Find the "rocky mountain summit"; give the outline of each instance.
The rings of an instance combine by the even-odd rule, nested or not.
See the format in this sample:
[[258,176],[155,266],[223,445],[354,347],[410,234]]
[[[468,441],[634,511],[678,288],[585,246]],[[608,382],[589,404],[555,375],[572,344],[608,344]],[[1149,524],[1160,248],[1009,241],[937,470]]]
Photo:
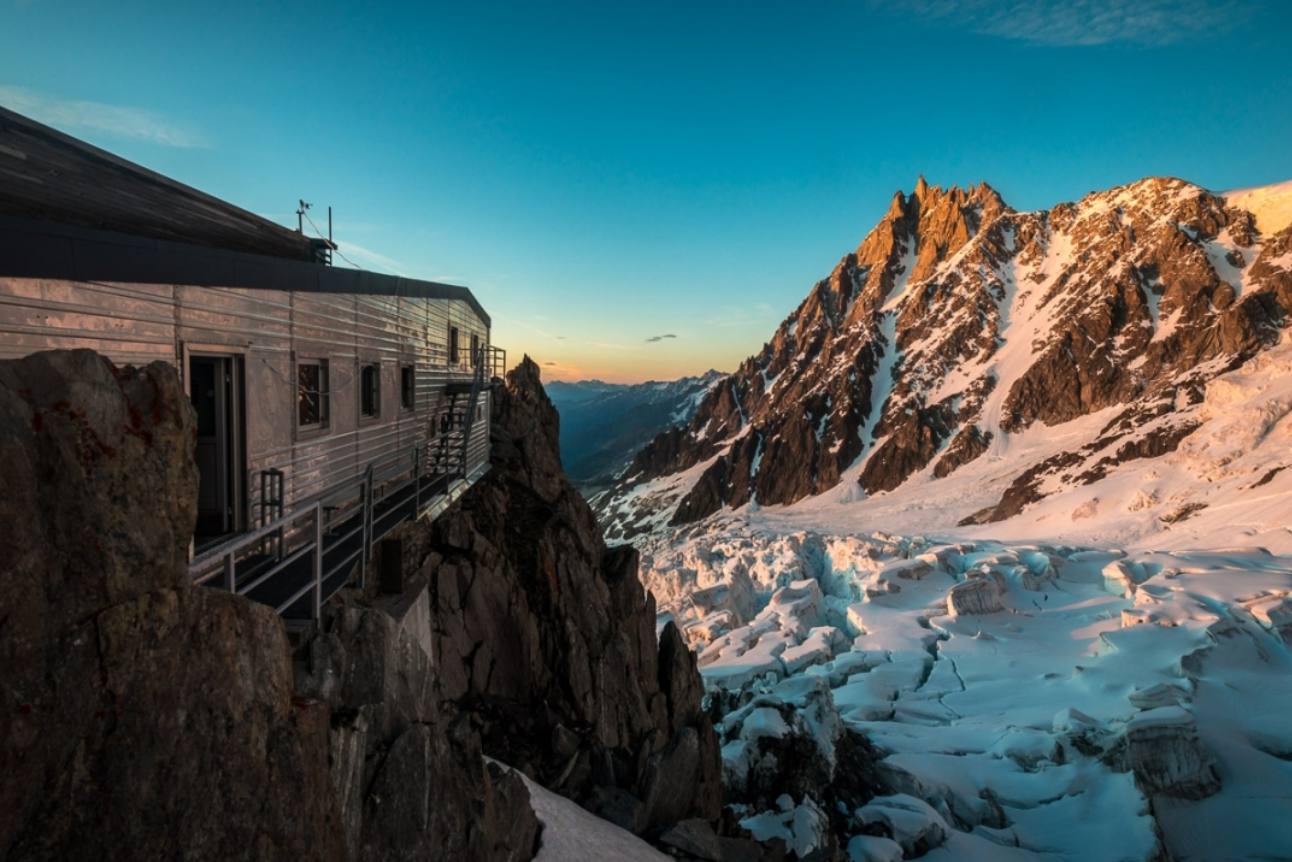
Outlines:
[[[911,194],[896,193],[884,217],[779,326],[766,346],[706,396],[688,425],[663,432],[639,452],[619,485],[595,501],[610,537],[629,537],[664,526],[693,523],[725,508],[794,503],[844,485],[850,498],[874,497],[914,482],[936,496],[940,482],[982,458],[1006,473],[993,500],[959,515],[969,524],[1005,520],[1059,488],[1095,482],[1122,464],[1171,452],[1199,425],[1195,409],[1210,378],[1235,368],[1277,341],[1292,306],[1292,228],[1278,207],[1252,204],[1283,197],[1245,193],[1228,198],[1175,178],[1150,178],[1036,212],[1015,212],[989,185],[941,190],[920,180]],[[1092,419],[1060,447],[1020,446],[1080,419]]]

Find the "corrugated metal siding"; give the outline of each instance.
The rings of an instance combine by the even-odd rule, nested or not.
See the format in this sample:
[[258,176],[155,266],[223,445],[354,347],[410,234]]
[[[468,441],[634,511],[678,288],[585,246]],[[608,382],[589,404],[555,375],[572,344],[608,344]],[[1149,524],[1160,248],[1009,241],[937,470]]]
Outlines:
[[38,350],[91,348],[124,363],[143,364],[159,359],[173,361],[175,354],[175,310],[174,287],[166,285],[124,285],[72,282],[38,279],[0,278],[0,358],[17,358]]
[[[15,358],[43,349],[90,347],[120,364],[143,364],[156,360],[171,362],[184,376],[183,352],[226,352],[243,356],[246,391],[246,452],[248,512],[253,522],[258,516],[258,473],[271,467],[284,471],[287,507],[361,474],[369,463],[411,452],[431,436],[431,419],[444,398],[447,381],[470,379],[469,351],[472,333],[488,344],[489,326],[463,300],[176,285],[147,285],[0,277],[0,357]],[[296,360],[313,358],[328,360],[331,416],[326,430],[309,432],[296,428]],[[380,416],[360,419],[360,365],[381,364]],[[486,391],[469,446],[468,467],[488,461],[489,405]],[[414,410],[403,410],[400,401],[400,368],[406,364],[416,368]],[[461,363],[451,368],[448,363],[449,326],[460,328]]]
[[490,453],[490,432],[489,421],[491,413],[490,393],[487,389],[482,395],[478,408],[480,417],[474,424],[468,446],[466,471],[469,476],[474,469],[488,462]]

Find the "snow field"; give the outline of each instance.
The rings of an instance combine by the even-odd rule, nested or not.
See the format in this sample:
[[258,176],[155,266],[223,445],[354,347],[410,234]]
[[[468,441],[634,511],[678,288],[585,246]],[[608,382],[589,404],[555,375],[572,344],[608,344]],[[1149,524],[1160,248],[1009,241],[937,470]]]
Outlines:
[[[1292,846],[1292,661],[1284,637],[1292,633],[1292,559],[1254,550],[1140,553],[986,541],[949,543],[884,535],[779,534],[734,528],[685,541],[691,581],[711,583],[708,605],[689,605],[684,590],[660,605],[694,638],[707,688],[737,704],[721,721],[725,781],[735,789],[764,764],[769,741],[807,733],[828,760],[845,732],[863,734],[882,753],[878,766],[885,793],[850,814],[857,831],[845,842],[852,859],[1151,859],[1163,846],[1176,859],[1277,858]],[[769,810],[741,810],[747,828],[806,851],[820,845],[828,825],[817,799],[783,797]],[[991,583],[994,600],[980,612],[955,607],[955,593],[973,583]],[[704,623],[718,613],[728,626]],[[656,568],[647,581],[670,578]]]

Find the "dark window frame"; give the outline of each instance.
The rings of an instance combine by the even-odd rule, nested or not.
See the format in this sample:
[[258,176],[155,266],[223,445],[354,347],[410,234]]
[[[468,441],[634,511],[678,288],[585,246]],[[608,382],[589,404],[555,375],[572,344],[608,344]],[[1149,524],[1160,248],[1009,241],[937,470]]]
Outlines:
[[361,362],[359,369],[360,392],[359,403],[359,415],[360,421],[369,422],[381,419],[381,365],[378,361]]
[[403,364],[400,368],[400,398],[401,408],[406,411],[414,411],[416,406],[416,371],[415,364]]
[[449,329],[448,350],[448,361],[450,365],[456,365],[460,364],[460,334],[459,327],[450,325]]
[[481,340],[479,334],[473,332],[471,335],[471,352],[470,363],[473,368],[479,364],[480,360],[480,346]]
[[[296,429],[303,433],[326,431],[330,425],[330,376],[327,358],[318,357],[302,357],[296,359],[296,392],[297,396]],[[306,379],[307,369],[315,369],[314,379],[310,381]],[[307,412],[311,394],[314,407],[312,413]],[[314,415],[314,421],[305,421],[308,415]]]

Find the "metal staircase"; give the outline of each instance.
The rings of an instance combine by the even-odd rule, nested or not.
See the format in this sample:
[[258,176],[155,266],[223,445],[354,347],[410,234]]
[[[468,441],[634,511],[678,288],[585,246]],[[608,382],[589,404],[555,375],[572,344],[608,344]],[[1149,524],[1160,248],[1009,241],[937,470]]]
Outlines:
[[481,345],[472,358],[472,378],[468,381],[452,381],[445,387],[446,400],[433,420],[435,424],[430,452],[429,472],[438,475],[465,477],[468,471],[471,440],[480,418],[481,401],[486,389],[501,383],[506,361],[505,351],[488,345]]

